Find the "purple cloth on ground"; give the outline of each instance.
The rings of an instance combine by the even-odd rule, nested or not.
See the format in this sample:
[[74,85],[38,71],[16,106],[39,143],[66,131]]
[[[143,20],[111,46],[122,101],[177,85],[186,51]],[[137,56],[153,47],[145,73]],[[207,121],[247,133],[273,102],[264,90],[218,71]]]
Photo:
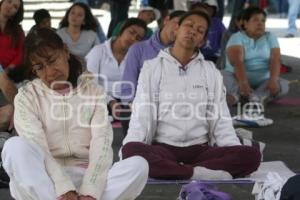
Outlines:
[[295,106],[300,105],[300,98],[298,97],[283,97],[283,98],[275,100],[271,102],[272,104],[285,105],[291,105]]
[[217,190],[215,186],[212,184],[203,183],[199,181],[192,181],[192,182],[188,184],[183,186],[180,192],[179,200],[232,200],[230,196],[228,194]]

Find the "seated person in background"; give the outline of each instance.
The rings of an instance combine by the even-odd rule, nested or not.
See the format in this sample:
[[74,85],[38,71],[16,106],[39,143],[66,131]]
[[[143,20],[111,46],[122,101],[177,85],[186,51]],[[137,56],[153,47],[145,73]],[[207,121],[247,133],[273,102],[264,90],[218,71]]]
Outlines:
[[23,5],[23,0],[2,0],[0,3],[0,63],[5,70],[11,69],[21,64],[23,56],[23,46],[25,34],[20,24],[23,19],[23,12],[24,14]]
[[[96,33],[101,44],[102,43],[106,41],[106,39],[107,39],[102,27],[97,17],[95,16],[94,16],[96,23],[97,27],[96,25]],[[90,5],[91,1],[89,2],[86,0],[73,0],[73,4],[74,3],[80,2],[85,4],[89,6],[90,7],[91,7]]]
[[145,22],[137,18],[130,18],[126,20],[121,29],[118,36],[116,38],[112,38],[108,40],[104,43],[96,46],[88,53],[86,57],[87,69],[95,75],[97,83],[105,88],[107,94],[108,100],[107,102],[110,115],[112,115],[116,120],[119,116],[120,109],[121,87],[121,82],[124,70],[125,64],[124,60],[128,50],[130,46],[139,41],[143,38],[146,32],[147,28]]
[[49,10],[43,9],[39,9],[34,12],[33,18],[35,22],[35,25],[30,29],[29,33],[37,29],[42,28],[50,28],[51,30],[51,16],[49,12],[47,11]]
[[233,34],[243,29],[242,27],[243,25],[243,21],[242,17],[243,13],[243,9],[236,17],[234,20],[235,24],[223,34],[223,35],[221,43],[221,53],[219,59],[217,60],[216,67],[221,70],[225,68],[226,58],[226,46],[228,41]]
[[15,106],[14,121],[19,137],[12,137],[5,143],[2,154],[3,166],[10,178],[10,187],[12,196],[16,199],[28,199],[51,200],[59,199],[70,200],[94,200],[99,199],[103,200],[134,199],[140,194],[147,181],[148,169],[147,162],[141,157],[135,157],[123,160],[112,165],[113,157],[112,145],[113,136],[112,129],[107,116],[105,94],[102,88],[95,84],[90,73],[82,73],[82,64],[68,50],[61,39],[52,29],[38,29],[26,37],[25,46],[25,60],[27,72],[27,78],[31,80],[21,88],[15,98]]
[[213,61],[215,64],[220,56],[221,50],[221,43],[222,37],[226,30],[225,26],[224,25],[220,19],[216,15],[218,8],[218,4],[216,0],[205,0],[201,2],[196,2],[191,4],[190,9],[192,11],[199,11],[206,12],[211,18],[211,25],[210,25],[207,39],[205,43],[201,48],[201,52],[206,60],[208,60]]
[[144,157],[148,161],[150,169],[149,174],[151,178],[170,179],[195,179],[218,180],[242,177],[248,175],[257,169],[260,163],[260,152],[254,148],[241,145],[233,127],[226,101],[226,96],[221,75],[212,62],[205,60],[199,49],[204,43],[207,36],[210,19],[206,13],[198,11],[188,13],[181,18],[175,32],[176,38],[174,47],[161,50],[157,57],[144,63],[139,79],[137,91],[132,107],[132,113],[128,133],[123,142],[123,146],[121,150],[123,158],[139,155]]
[[[144,21],[147,25],[151,23],[155,20],[158,20],[160,17],[160,13],[157,9],[150,7],[143,7],[139,12],[137,18],[138,18]],[[118,36],[120,31],[126,20],[119,22],[116,27],[115,27],[113,31],[112,36]],[[149,39],[152,35],[153,33],[151,29],[147,27],[147,30],[145,35],[145,39]]]
[[14,98],[17,93],[17,89],[14,83],[9,79],[0,63],[0,132],[10,130],[8,129],[13,128],[9,126],[12,125],[13,108],[13,104]]
[[150,39],[136,43],[129,50],[126,57],[125,62],[125,66],[124,73],[122,79],[123,82],[121,88],[122,101],[124,109],[127,107],[128,112],[122,111],[121,115],[123,119],[121,120],[123,133],[126,136],[127,132],[131,111],[130,110],[130,105],[134,98],[138,80],[139,74],[143,65],[145,60],[151,59],[157,56],[160,50],[172,45],[175,39],[174,30],[180,18],[186,11],[174,11],[168,16],[164,20],[164,25],[162,29],[158,30],[152,35]]
[[78,2],[73,4],[66,12],[64,17],[60,23],[60,26],[57,32],[64,42],[68,47],[71,53],[78,57],[81,61],[85,68],[85,57],[90,50],[96,45],[100,43],[97,35],[95,31],[96,31],[97,24],[94,17],[91,12],[90,8],[86,4]]
[[277,98],[287,93],[288,91],[288,81],[280,78],[280,68],[281,64],[280,59],[280,49],[277,39],[274,34],[265,31],[266,13],[261,9],[257,7],[248,7],[243,14],[243,30],[232,35],[227,44],[226,50],[227,56],[225,69],[223,70],[224,81],[227,91],[228,104],[232,105],[235,104],[240,100],[240,97],[244,97],[251,102],[263,102]]

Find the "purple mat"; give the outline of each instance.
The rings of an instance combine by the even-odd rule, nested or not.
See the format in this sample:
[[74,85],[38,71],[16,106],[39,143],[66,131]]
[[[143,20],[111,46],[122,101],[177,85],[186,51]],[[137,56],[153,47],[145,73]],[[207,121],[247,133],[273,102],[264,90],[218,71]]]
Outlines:
[[116,122],[112,122],[112,128],[121,128],[121,122],[117,121]]
[[285,97],[277,100],[275,100],[271,102],[272,104],[285,105],[300,105],[300,98],[298,97]]
[[[256,182],[252,180],[246,180],[234,179],[232,180],[218,180],[212,181],[206,180],[202,180],[200,181],[204,183],[221,184],[252,184]],[[186,184],[191,182],[191,180],[164,180],[158,179],[148,178],[147,184],[175,184],[177,185],[182,184]]]

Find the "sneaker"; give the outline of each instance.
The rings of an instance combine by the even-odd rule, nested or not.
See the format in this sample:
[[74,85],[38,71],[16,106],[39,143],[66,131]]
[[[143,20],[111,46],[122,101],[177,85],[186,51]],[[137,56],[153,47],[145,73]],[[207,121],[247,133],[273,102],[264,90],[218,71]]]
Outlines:
[[243,128],[236,128],[235,130],[237,135],[242,138],[245,139],[251,139],[249,140],[253,139],[253,132],[249,130],[247,130]]
[[244,116],[240,116],[238,115],[233,117],[233,125],[235,126],[252,127],[256,128],[261,127],[269,126],[273,124],[273,120],[269,118],[265,118],[265,117],[258,119],[254,119],[244,118]]
[[268,96],[263,96],[251,95],[249,98],[249,102],[251,102],[258,105],[261,104],[261,106],[265,107],[266,105],[270,100]]
[[286,38],[294,38],[296,36],[293,34],[289,33],[284,36]]

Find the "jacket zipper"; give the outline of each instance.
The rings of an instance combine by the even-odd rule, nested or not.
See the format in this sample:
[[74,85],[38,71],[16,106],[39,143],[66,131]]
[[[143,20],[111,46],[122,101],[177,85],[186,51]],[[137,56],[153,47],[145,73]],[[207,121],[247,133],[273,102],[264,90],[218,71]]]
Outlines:
[[[188,80],[187,82],[187,74],[188,66],[185,67],[187,67],[185,73],[184,77],[183,75],[184,83],[184,88],[185,98],[189,97],[188,96],[187,85]],[[182,142],[186,142],[188,136],[187,129],[187,120],[183,120],[184,124],[184,130],[185,134],[184,141]],[[186,114],[186,109],[188,108],[185,108],[185,112]],[[185,115],[184,117],[186,117]]]
[[66,104],[67,102],[65,98],[65,95],[63,95],[63,103],[64,101],[63,105],[64,119],[64,134],[65,140],[66,152],[66,156],[70,156],[72,155],[70,147],[68,134],[67,127],[67,121],[66,116],[67,118]]

